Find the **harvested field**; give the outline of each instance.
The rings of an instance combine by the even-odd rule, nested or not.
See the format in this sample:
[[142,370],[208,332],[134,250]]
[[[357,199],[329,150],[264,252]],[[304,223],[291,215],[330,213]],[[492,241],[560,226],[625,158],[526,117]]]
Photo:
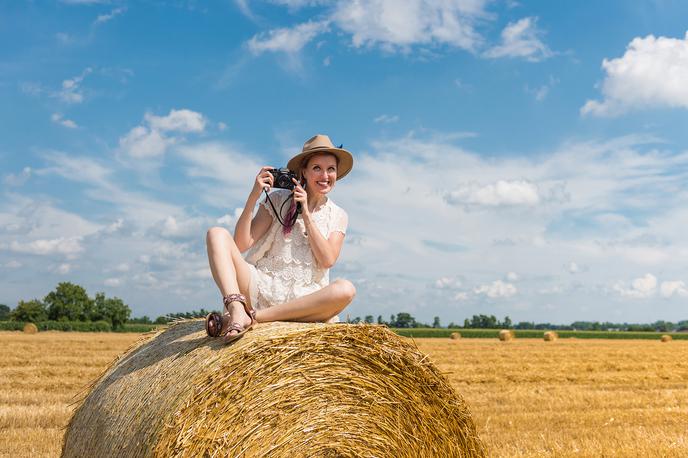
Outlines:
[[[676,340],[667,345],[659,341],[563,339],[547,343],[540,339],[518,339],[506,345],[495,339],[415,339],[419,349],[428,354],[470,406],[479,433],[493,456],[688,456],[688,359],[688,341]],[[141,337],[137,334],[109,334],[46,332],[30,335],[19,332],[0,332],[0,347],[4,350],[0,363],[0,429],[4,437],[0,444],[0,457],[59,456],[64,427],[71,414],[70,401],[86,382],[96,378],[114,358]]]

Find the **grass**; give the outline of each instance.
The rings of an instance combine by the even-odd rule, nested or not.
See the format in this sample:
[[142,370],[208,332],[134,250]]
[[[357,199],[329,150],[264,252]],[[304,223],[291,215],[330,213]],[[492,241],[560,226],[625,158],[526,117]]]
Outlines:
[[[688,340],[688,333],[644,332],[606,331],[557,331],[559,338],[594,339],[626,339],[637,340],[641,339],[654,340],[659,340],[661,336],[666,334],[671,335],[674,340]],[[459,332],[462,338],[492,338],[497,339],[500,329],[461,329],[453,328],[449,329],[443,328],[393,328],[392,330],[398,334],[406,337],[423,338],[449,338],[452,332]],[[545,330],[514,330],[517,338],[543,338]]]
[[[506,344],[495,339],[414,339],[420,350],[426,353],[468,402],[482,438],[489,447],[490,457],[638,456],[688,457],[688,358],[688,344],[685,340],[666,343],[642,340],[561,339],[554,342],[544,342],[540,331],[536,339],[521,338]],[[140,334],[43,332],[35,335],[26,335],[20,332],[0,332],[0,346],[3,350],[0,364],[0,432],[0,456],[25,457],[59,457],[63,430],[71,414],[73,397],[109,363],[139,338]]]

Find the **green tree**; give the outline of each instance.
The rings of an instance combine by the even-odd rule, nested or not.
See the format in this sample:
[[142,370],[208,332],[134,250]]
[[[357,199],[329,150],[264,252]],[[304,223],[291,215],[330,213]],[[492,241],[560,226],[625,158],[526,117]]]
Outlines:
[[0,321],[6,321],[10,319],[10,307],[4,304],[0,304]]
[[395,327],[402,328],[409,328],[414,327],[416,319],[408,313],[402,312],[397,315],[396,320]]
[[137,324],[152,324],[151,318],[145,315],[144,316],[131,318],[127,321],[130,323]]
[[382,325],[385,324],[385,323],[381,315],[378,315],[377,322],[378,325]]
[[168,318],[165,316],[161,316],[157,317],[154,323],[157,324],[167,324],[168,322]]
[[84,321],[91,320],[95,314],[95,305],[93,300],[89,298],[84,288],[78,285],[68,282],[60,282],[54,291],[50,292],[44,299],[48,309],[48,316],[50,320]]
[[512,327],[512,322],[509,316],[506,316],[502,324],[503,327],[509,329]]
[[28,301],[22,301],[20,300],[17,306],[11,313],[11,318],[13,321],[26,322],[31,322],[35,323],[47,320],[48,316],[45,306],[42,302],[36,299]]
[[371,315],[366,315],[364,319],[364,322],[368,324],[370,324],[374,323],[374,317]]
[[131,314],[131,309],[120,299],[116,297],[112,298],[106,298],[104,293],[101,292],[96,294],[94,311],[91,317],[96,320],[105,320],[111,323],[114,330],[120,328],[128,321]]
[[434,317],[432,328],[440,328],[441,326],[440,322],[440,318],[437,316]]

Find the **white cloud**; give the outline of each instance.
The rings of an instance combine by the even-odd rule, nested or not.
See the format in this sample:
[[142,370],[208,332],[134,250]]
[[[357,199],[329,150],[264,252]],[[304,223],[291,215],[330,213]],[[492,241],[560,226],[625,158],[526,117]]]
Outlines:
[[92,73],[92,68],[87,67],[81,74],[70,79],[67,79],[62,82],[62,89],[58,92],[53,95],[66,103],[74,104],[83,102],[84,98],[83,90],[80,87],[85,77]]
[[8,186],[22,186],[31,176],[33,170],[29,167],[24,167],[21,173],[16,175],[12,174],[5,175],[3,178],[3,183]]
[[4,264],[2,267],[10,269],[17,269],[23,266],[23,264],[16,260],[12,259]]
[[569,263],[567,269],[569,273],[574,274],[578,273],[580,270],[580,268],[577,263],[572,261],[572,262]]
[[588,100],[581,109],[581,115],[616,116],[633,110],[656,107],[688,108],[688,35],[688,31],[683,39],[678,39],[649,35],[644,38],[636,37],[631,41],[622,57],[609,60],[603,59],[602,68],[607,73],[601,85],[602,100]]
[[489,284],[485,284],[478,287],[473,290],[477,294],[483,294],[490,298],[507,298],[515,295],[518,291],[514,285],[510,283],[502,282],[501,280],[497,280]]
[[273,30],[256,35],[249,40],[247,44],[250,51],[256,55],[266,52],[273,52],[298,53],[301,49],[318,35],[324,32],[328,29],[328,21],[312,22],[310,21],[291,28],[282,28]]
[[113,287],[117,287],[121,285],[122,284],[122,280],[119,278],[108,278],[104,281],[104,285],[106,286]]
[[51,115],[51,121],[55,123],[63,126],[69,128],[74,129],[78,127],[76,123],[73,121],[69,119],[65,119],[61,113],[55,113]]
[[[409,52],[413,46],[446,45],[474,52],[482,45],[483,39],[475,29],[476,23],[491,16],[485,10],[488,0],[412,0],[401,2],[394,0],[342,0],[337,2],[315,1],[281,1],[273,2],[297,9],[304,6],[327,5],[325,19],[317,22],[312,21],[291,27],[280,28],[256,35],[247,42],[248,47],[255,55],[268,51],[295,54],[316,37],[328,31],[331,25],[350,35],[353,47],[379,47],[388,52]],[[245,14],[250,13],[244,0],[236,2]],[[330,65],[327,59],[325,65]]]
[[68,263],[63,263],[61,264],[55,268],[55,272],[61,275],[65,275],[70,273],[72,269],[72,266]]
[[133,128],[124,136],[119,139],[119,145],[122,151],[135,158],[153,158],[162,156],[170,145],[174,144],[175,139],[166,137],[159,131],[143,126],[138,126]]
[[323,65],[326,67],[330,66],[332,59],[330,56],[326,56],[323,60]]
[[397,115],[392,115],[382,114],[374,119],[375,124],[376,123],[380,123],[385,124],[395,123],[399,121],[399,116]]
[[67,238],[61,237],[54,239],[40,239],[27,242],[23,242],[13,241],[9,244],[8,249],[13,252],[40,255],[47,255],[58,254],[72,256],[79,254],[83,251],[80,237],[75,237]]
[[480,0],[462,0],[456,1],[434,0],[413,0],[401,2],[394,0],[359,0],[338,2],[330,19],[341,29],[351,35],[353,47],[378,46],[388,51],[408,51],[411,46],[420,45],[442,44],[475,52],[483,40],[475,30],[476,22],[488,16],[484,9],[487,2]]
[[210,178],[221,183],[226,188],[218,187],[217,183],[204,185],[204,190],[207,186],[207,191],[204,196],[209,204],[220,205],[226,208],[227,188],[235,190],[241,189],[242,195],[251,185],[256,175],[262,166],[266,165],[257,155],[241,152],[238,148],[228,144],[213,142],[181,145],[173,149],[176,154],[187,161],[189,165],[186,170],[188,176],[192,178]]
[[528,93],[532,94],[537,102],[543,102],[548,95],[550,91],[555,85],[559,83],[559,79],[552,76],[550,76],[548,82],[538,87],[530,89],[527,85],[525,89]]
[[112,173],[111,169],[90,158],[84,157],[71,156],[62,152],[52,152],[44,155],[44,159],[53,166],[35,171],[36,175],[56,174],[61,176],[66,179],[93,184],[101,184],[107,181]]
[[205,117],[200,113],[185,109],[178,110],[172,109],[167,116],[156,116],[150,113],[145,114],[144,119],[152,130],[156,130],[164,132],[178,132],[187,133],[192,132],[199,133],[204,131],[207,123]]
[[105,23],[126,12],[126,7],[120,7],[112,10],[110,13],[99,15],[93,23],[94,26],[100,25]]
[[537,62],[552,56],[552,51],[541,41],[540,37],[542,33],[537,27],[537,17],[526,17],[514,23],[509,23],[501,33],[502,43],[486,51],[483,55],[488,58],[523,58],[532,62]]
[[332,0],[268,0],[274,4],[286,6],[293,10],[296,10],[301,8],[306,7],[321,5],[332,3]]
[[465,292],[458,292],[452,297],[457,301],[464,301],[468,299],[468,294]]
[[500,180],[495,183],[483,186],[476,183],[459,184],[457,188],[447,193],[445,196],[446,201],[451,204],[465,204],[489,206],[534,206],[541,202],[537,187],[533,184],[526,181],[520,180],[508,181],[504,180]]
[[118,140],[121,151],[134,158],[141,159],[152,159],[161,157],[171,145],[184,140],[180,137],[171,135],[175,133],[202,133],[205,129],[207,122],[204,116],[200,113],[185,109],[178,110],[172,109],[167,116],[158,116],[148,113],[144,115],[144,125],[134,127],[125,135]]
[[613,289],[622,296],[630,298],[646,298],[652,296],[656,293],[657,285],[657,278],[649,272],[642,277],[637,278],[632,281],[630,287],[626,287],[622,282],[618,282],[614,285]]
[[508,272],[506,276],[506,277],[508,281],[513,282],[518,281],[520,277],[519,276],[517,273],[513,272]]
[[684,297],[688,297],[688,289],[684,281],[677,280],[675,281],[665,281],[661,283],[660,288],[660,292],[661,296],[665,298],[669,298],[673,296]]
[[235,208],[233,214],[227,214],[217,219],[215,223],[220,224],[229,228],[233,228],[241,215],[243,211],[243,208]]
[[441,277],[436,280],[434,284],[435,288],[440,289],[454,289],[459,288],[463,285],[460,279],[453,277],[448,277],[444,276],[446,277]]

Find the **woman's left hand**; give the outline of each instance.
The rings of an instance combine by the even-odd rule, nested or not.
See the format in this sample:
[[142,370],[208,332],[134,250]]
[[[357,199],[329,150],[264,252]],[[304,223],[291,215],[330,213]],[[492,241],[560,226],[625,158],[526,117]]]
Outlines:
[[301,214],[308,214],[309,210],[308,207],[307,194],[306,192],[296,179],[292,179],[295,185],[295,187],[293,191],[294,201],[301,204]]

